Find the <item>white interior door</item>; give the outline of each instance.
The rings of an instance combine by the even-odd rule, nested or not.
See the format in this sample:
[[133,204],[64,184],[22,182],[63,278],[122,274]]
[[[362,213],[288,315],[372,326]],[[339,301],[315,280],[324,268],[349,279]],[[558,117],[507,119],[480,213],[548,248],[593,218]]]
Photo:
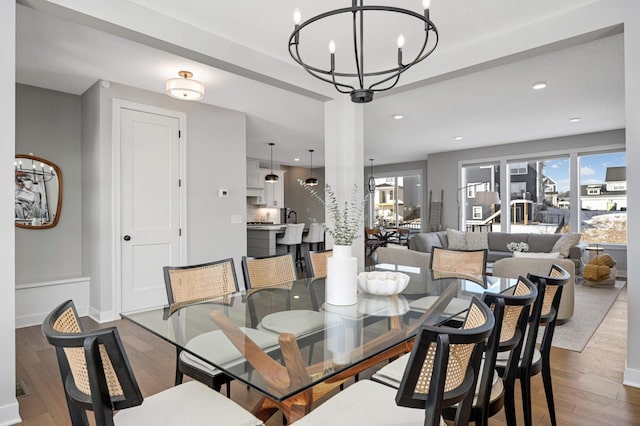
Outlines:
[[121,308],[123,312],[145,309],[166,304],[167,300],[162,269],[163,265],[175,265],[180,263],[180,173],[179,118],[122,108],[120,116],[121,150],[121,267],[122,275]]

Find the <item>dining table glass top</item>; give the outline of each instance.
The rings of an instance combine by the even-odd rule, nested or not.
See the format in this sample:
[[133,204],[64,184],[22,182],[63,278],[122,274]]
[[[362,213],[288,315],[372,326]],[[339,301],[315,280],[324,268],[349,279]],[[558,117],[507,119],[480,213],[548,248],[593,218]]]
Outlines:
[[428,269],[386,264],[380,264],[368,269],[406,273],[411,278],[403,293],[391,296],[377,296],[359,292],[357,304],[350,306],[332,306],[324,302],[325,278],[307,278],[272,287],[236,292],[223,297],[181,306],[165,307],[139,312],[121,313],[122,317],[133,322],[186,352],[191,360],[204,366],[210,365],[258,390],[276,401],[282,401],[321,383],[325,384],[359,372],[358,366],[365,366],[413,339],[423,323],[436,325],[449,321],[462,321],[473,295],[481,299],[483,292],[502,292],[516,284],[516,280],[489,276],[457,276]]

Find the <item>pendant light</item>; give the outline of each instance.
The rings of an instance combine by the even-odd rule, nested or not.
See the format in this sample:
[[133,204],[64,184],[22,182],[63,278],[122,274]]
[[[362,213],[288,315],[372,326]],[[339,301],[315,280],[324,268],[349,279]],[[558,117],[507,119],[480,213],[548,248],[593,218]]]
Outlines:
[[305,180],[305,184],[310,186],[314,186],[318,184],[318,179],[314,177],[313,176],[313,170],[312,172],[313,164],[312,160],[314,151],[315,150],[311,149],[309,150],[311,159],[310,164],[310,177],[309,177]]
[[373,176],[373,163],[374,159],[370,159],[371,164],[370,167],[370,175],[368,181],[368,187],[369,193],[374,193],[376,189],[376,184],[375,179]]
[[271,143],[267,144],[269,145],[271,150],[270,165],[270,173],[265,176],[265,182],[272,183],[273,183],[277,182],[279,178],[278,175],[274,174],[273,171],[273,146],[276,144],[271,142]]

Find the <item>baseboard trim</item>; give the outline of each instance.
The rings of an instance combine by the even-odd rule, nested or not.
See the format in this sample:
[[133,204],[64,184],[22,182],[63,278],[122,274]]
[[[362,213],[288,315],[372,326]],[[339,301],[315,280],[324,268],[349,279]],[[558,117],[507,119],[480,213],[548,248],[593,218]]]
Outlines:
[[51,311],[51,310],[66,300],[73,300],[79,315],[84,317],[88,313],[90,282],[90,277],[70,277],[62,279],[49,281],[16,284],[15,295],[15,328],[21,328],[40,324]]
[[635,387],[636,388],[640,388],[640,370],[628,368],[625,362],[625,368],[623,376],[623,384],[627,386]]
[[99,311],[90,306],[88,316],[98,323],[102,324],[103,323],[110,322],[115,320],[120,319],[119,314],[117,317],[114,311]]
[[19,414],[19,405],[16,399],[15,402],[11,404],[0,407],[0,426],[6,426],[13,425],[21,423],[22,420]]

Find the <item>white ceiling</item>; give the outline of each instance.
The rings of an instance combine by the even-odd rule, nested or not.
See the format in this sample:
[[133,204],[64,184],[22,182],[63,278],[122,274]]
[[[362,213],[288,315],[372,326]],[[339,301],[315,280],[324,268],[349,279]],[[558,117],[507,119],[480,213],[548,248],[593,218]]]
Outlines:
[[[376,97],[373,102],[365,105],[365,158],[376,158],[376,164],[419,160],[434,152],[620,128],[624,127],[623,37],[619,34],[566,48],[524,58],[463,75]],[[274,162],[293,165],[293,157],[302,157],[301,165],[308,165],[308,149],[315,148],[314,165],[323,164],[323,103],[317,99],[330,92],[310,97],[218,69],[211,66],[19,5],[17,10],[17,82],[80,95],[99,78],[162,93],[166,79],[175,76],[178,70],[187,69],[206,85],[205,103],[247,112],[247,152],[249,157],[269,159],[268,142],[275,141]],[[349,6],[345,0],[282,0],[267,2],[263,0],[223,1],[191,0],[187,3],[170,0],[128,0],[136,6],[148,8],[205,32],[234,42],[287,64],[294,63],[287,52],[287,41],[292,28],[291,11],[299,6],[305,19],[327,9]],[[520,0],[434,0],[430,15],[440,31],[440,43],[435,53],[414,68],[428,69],[430,60],[452,54],[462,47],[549,19],[578,7],[587,6],[597,0],[539,0],[535,2]],[[395,39],[399,30],[393,18],[381,22],[367,22],[368,28],[376,28],[376,37],[391,40],[391,47],[367,51],[367,65],[376,64],[390,55],[395,61]],[[310,60],[327,61],[327,38],[336,38],[339,55],[348,52],[335,29],[320,28],[331,35],[305,35],[305,47],[317,51],[320,55],[309,55]],[[419,0],[397,0],[394,5],[419,11]],[[405,21],[399,21],[410,47],[417,38]],[[533,91],[530,85],[540,80],[548,82],[548,89]],[[309,76],[309,91],[319,85]],[[582,117],[580,123],[569,123],[569,117]],[[404,115],[404,120],[393,120],[391,116],[397,113]],[[464,140],[453,142],[453,136],[462,136]],[[283,85],[291,83],[282,75]]]

